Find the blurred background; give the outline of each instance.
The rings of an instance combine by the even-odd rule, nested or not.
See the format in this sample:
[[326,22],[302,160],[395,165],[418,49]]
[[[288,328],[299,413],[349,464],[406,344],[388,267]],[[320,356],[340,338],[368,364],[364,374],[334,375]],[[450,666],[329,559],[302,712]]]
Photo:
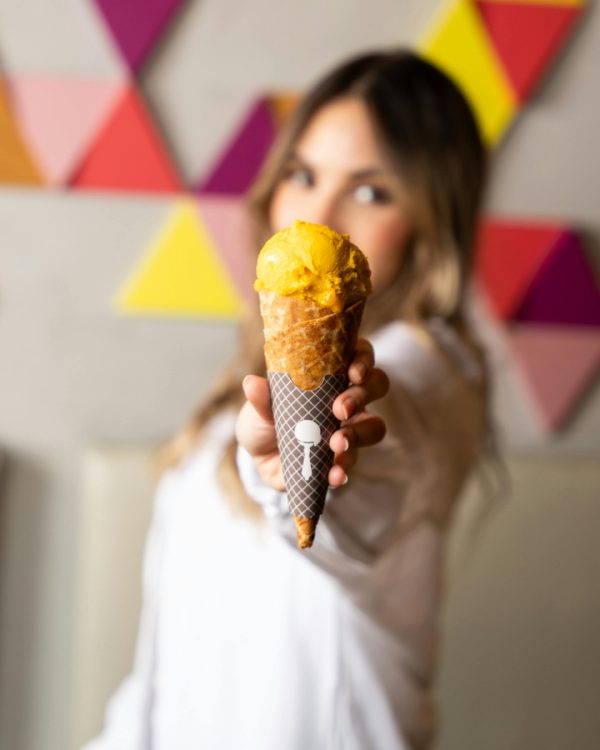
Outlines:
[[251,276],[249,229],[239,201],[299,91],[347,55],[378,47],[410,45],[445,67],[470,96],[493,154],[493,171],[474,275],[473,318],[489,348],[495,375],[495,417],[511,477],[511,489],[491,504],[478,484],[469,487],[451,532],[439,691],[443,717],[439,750],[596,747],[600,733],[596,698],[600,690],[600,546],[596,540],[600,521],[600,298],[598,290],[600,255],[600,160],[598,156],[600,13],[595,3],[541,2],[358,0],[228,0],[0,0],[0,747],[4,750],[72,750],[99,731],[106,699],[130,667],[139,605],[139,566],[152,500],[151,451],[184,421],[235,347],[235,326]]

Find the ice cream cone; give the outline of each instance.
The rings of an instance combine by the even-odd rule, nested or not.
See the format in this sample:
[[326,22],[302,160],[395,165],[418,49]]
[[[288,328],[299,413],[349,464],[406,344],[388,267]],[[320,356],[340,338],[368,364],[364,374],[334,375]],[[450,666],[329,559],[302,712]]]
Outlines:
[[260,295],[260,304],[265,342],[265,354],[267,370],[274,372],[287,372],[296,386],[304,390],[312,390],[320,385],[325,375],[345,374],[355,348],[364,305],[364,298],[341,312],[337,313],[310,300],[281,296],[273,292],[263,291]]
[[265,353],[278,441],[290,511],[296,523],[299,548],[312,546],[318,519],[323,510],[328,486],[328,475],[333,459],[333,453],[329,447],[329,439],[340,423],[332,413],[334,399],[348,386],[347,369],[355,348],[364,302],[360,301],[341,313],[322,308],[309,301],[280,296],[270,292],[260,292],[265,338]]
[[347,371],[354,352],[366,296],[370,290],[368,262],[348,238],[322,226],[297,222],[271,239],[259,255],[257,288],[259,292],[265,342],[265,355],[279,449],[290,511],[296,523],[299,548],[312,546],[318,520],[323,511],[328,487],[328,476],[334,457],[328,441],[340,424],[333,414],[332,407],[335,398],[348,387]]

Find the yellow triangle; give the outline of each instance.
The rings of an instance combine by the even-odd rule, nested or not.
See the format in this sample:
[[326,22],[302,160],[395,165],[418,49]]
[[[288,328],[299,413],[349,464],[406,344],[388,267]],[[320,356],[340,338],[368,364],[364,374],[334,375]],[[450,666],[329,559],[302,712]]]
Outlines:
[[235,319],[240,316],[241,304],[234,287],[222,265],[210,236],[202,224],[195,204],[187,199],[178,203],[140,265],[120,294],[117,301],[118,309],[125,312],[157,314],[176,316],[196,316]]
[[43,185],[41,176],[27,150],[21,137],[12,115],[5,81],[0,80],[0,183],[28,185]]
[[420,48],[424,56],[445,71],[460,87],[472,105],[485,140],[491,146],[499,141],[518,109],[518,102],[472,0],[456,0],[447,7],[446,11],[432,31],[421,43]]

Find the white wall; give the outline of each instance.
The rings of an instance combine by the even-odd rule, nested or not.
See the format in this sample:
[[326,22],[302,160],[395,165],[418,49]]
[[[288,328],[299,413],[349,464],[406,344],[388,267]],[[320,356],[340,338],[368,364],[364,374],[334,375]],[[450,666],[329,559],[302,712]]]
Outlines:
[[[181,423],[234,347],[234,332],[228,324],[125,319],[113,316],[108,303],[170,207],[168,198],[88,194],[3,188],[0,193],[0,439],[10,453],[10,471],[0,511],[0,747],[12,750],[64,750],[67,744],[70,660],[76,553],[80,455],[84,446],[97,441],[147,441],[165,437]],[[284,0],[191,0],[147,71],[142,84],[189,180],[206,168],[252,93],[275,88],[300,88],[343,56],[375,46],[412,42],[424,31],[440,1]],[[592,6],[559,65],[521,117],[499,153],[489,204],[495,212],[524,216],[563,217],[581,224],[591,235],[596,261],[600,261],[598,130],[600,102],[595,93],[600,62],[600,10]],[[107,73],[119,66],[106,41],[96,36],[82,0],[0,0],[0,57],[8,70]],[[500,382],[497,404],[511,450],[597,456],[600,451],[600,392],[597,386],[564,436],[544,442],[526,410],[512,408],[512,386]]]

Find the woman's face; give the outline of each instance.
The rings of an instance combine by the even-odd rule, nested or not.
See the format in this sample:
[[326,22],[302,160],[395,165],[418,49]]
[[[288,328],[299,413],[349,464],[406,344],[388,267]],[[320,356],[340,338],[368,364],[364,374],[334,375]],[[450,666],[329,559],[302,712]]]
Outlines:
[[374,290],[381,291],[394,281],[401,266],[404,253],[412,233],[403,186],[386,164],[377,142],[365,104],[360,99],[345,97],[329,102],[315,114],[301,136],[285,169],[284,177],[275,189],[270,209],[271,230],[276,232],[290,225],[297,219],[326,225],[339,232],[349,234],[352,241],[361,248],[369,260]]

